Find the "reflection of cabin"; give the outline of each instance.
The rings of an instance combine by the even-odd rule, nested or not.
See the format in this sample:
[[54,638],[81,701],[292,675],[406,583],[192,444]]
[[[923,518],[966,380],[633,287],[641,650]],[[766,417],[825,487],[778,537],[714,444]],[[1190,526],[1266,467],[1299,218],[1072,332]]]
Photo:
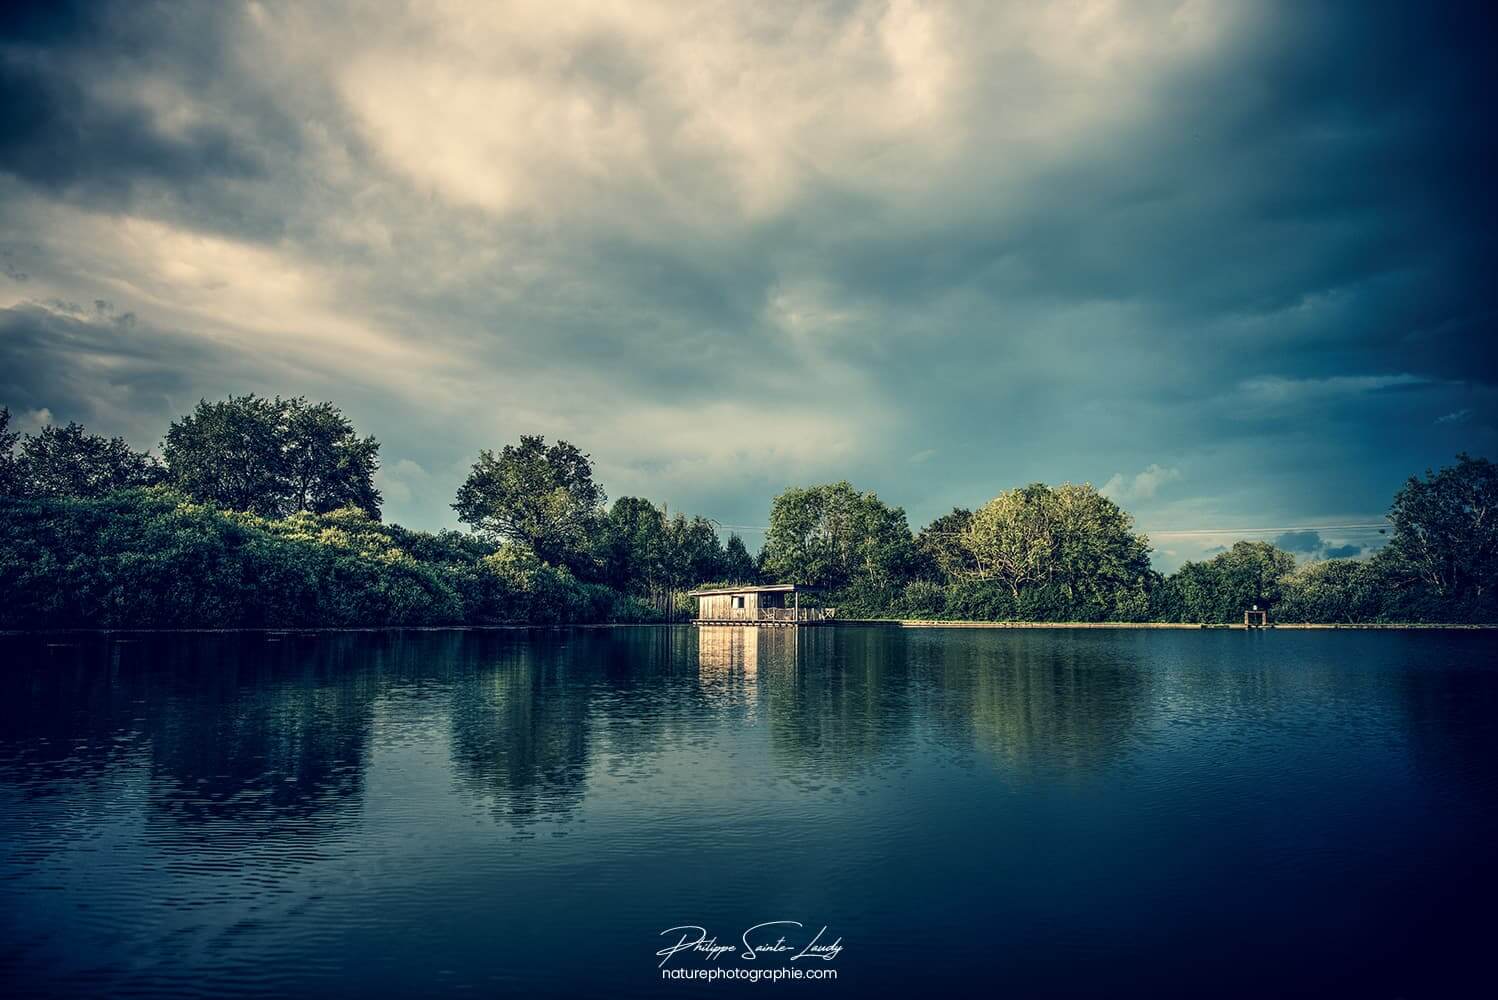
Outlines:
[[799,634],[797,629],[704,624],[697,627],[699,680],[720,692],[737,687],[747,693],[752,691],[762,673],[785,675],[796,668],[800,647],[813,641],[812,636]]
[[1250,628],[1268,626],[1267,615],[1267,611],[1259,609],[1258,605],[1254,605],[1252,609],[1244,611],[1244,626]]
[[689,591],[688,596],[696,598],[698,603],[696,622],[700,624],[740,624],[745,623],[795,625],[818,624],[832,620],[833,608],[802,607],[801,594],[817,592],[817,588],[799,584],[766,584]]
[[[726,677],[738,672],[749,678],[757,674],[759,643],[763,629],[726,626],[703,625],[697,629],[699,672],[705,676]],[[771,630],[763,633],[785,636],[784,630]]]

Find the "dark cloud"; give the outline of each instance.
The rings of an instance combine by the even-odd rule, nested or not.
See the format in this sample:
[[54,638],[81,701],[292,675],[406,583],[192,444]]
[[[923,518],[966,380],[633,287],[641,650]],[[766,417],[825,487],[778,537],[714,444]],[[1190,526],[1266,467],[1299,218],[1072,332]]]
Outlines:
[[259,389],[264,383],[262,364],[235,351],[220,349],[192,337],[155,329],[101,300],[86,305],[63,302],[0,309],[0,400],[14,412],[47,411],[59,422],[76,421],[109,433],[127,433],[143,446],[155,446],[170,419],[190,409],[202,387],[223,385],[223,373],[231,370],[230,382]]
[[141,108],[112,106],[90,98],[76,82],[62,75],[43,58],[0,57],[0,88],[8,97],[0,106],[0,168],[42,187],[60,191],[80,191],[96,198],[122,197],[143,180],[171,184],[195,181],[205,175],[219,179],[254,174],[258,168],[253,159],[236,147],[232,134],[214,123],[194,126],[178,137],[163,134]]
[[1277,547],[1293,553],[1302,554],[1308,554],[1320,551],[1325,544],[1318,531],[1310,530],[1294,531],[1281,534],[1274,543]]
[[0,169],[51,195],[112,211],[131,210],[261,239],[280,231],[276,196],[268,195],[274,171],[290,174],[300,143],[299,127],[246,69],[236,48],[237,7],[229,5],[179,5],[152,1],[8,5],[0,34]]
[[98,27],[102,14],[110,5],[90,0],[14,0],[0,8],[0,38],[9,43],[52,43],[63,42],[75,44],[81,39],[92,35]]
[[[1136,482],[1147,469],[1171,470],[1170,489],[1129,495],[1139,522],[1172,533],[1207,526],[1333,524],[1375,518],[1409,472],[1498,448],[1498,221],[1492,5],[1374,2],[1354,5],[1250,4],[1200,56],[1180,56],[1166,35],[1214,6],[1138,5],[1119,17],[1117,56],[1069,66],[1090,40],[1029,38],[1031,4],[958,4],[933,50],[914,52],[916,92],[939,95],[917,113],[902,112],[878,32],[851,28],[896,10],[879,3],[825,6],[804,20],[742,19],[717,36],[696,21],[654,39],[646,16],[625,32],[603,21],[570,35],[536,8],[481,37],[483,17],[453,28],[421,5],[337,12],[295,5],[11,4],[0,19],[0,263],[0,401],[154,437],[198,395],[253,389],[338,397],[387,443],[386,459],[424,469],[393,516],[439,519],[467,455],[519,430],[574,437],[612,469],[611,493],[644,492],[734,523],[762,524],[770,495],[791,482],[848,477],[906,507],[917,522],[1027,480]],[[343,370],[302,345],[357,342],[340,320],[416,350]],[[1298,530],[1278,541],[1304,556],[1362,551]],[[826,39],[875,38],[856,59],[797,32],[826,21]],[[52,299],[120,302],[117,311],[36,304]],[[109,243],[119,220],[151,223]],[[786,78],[784,93],[745,95]],[[386,111],[415,94],[406,117]]]
[[1323,538],[1317,530],[1300,530],[1283,533],[1273,543],[1280,548],[1305,558],[1318,559],[1334,559],[1355,557],[1364,551],[1364,546],[1350,543],[1335,545]]

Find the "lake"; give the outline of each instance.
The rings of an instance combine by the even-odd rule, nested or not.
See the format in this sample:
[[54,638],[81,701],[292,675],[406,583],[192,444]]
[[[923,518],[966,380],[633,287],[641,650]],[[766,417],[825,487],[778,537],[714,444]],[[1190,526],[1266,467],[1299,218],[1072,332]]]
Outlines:
[[[759,990],[801,995],[1184,996],[1450,996],[1489,981],[1498,870],[1498,643],[1479,632],[1312,632],[651,628],[551,631],[0,637],[0,985],[8,995],[709,995]],[[798,981],[663,979],[667,975],[803,970]]]

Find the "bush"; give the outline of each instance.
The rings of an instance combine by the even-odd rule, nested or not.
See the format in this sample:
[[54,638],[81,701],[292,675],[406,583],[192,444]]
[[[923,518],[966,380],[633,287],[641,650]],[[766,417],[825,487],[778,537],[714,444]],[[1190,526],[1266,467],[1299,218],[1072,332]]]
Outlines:
[[923,580],[916,580],[906,585],[899,599],[899,612],[906,617],[940,619],[946,615],[947,597],[946,589],[934,582]]
[[120,492],[101,499],[0,499],[0,627],[328,627],[523,623],[542,624],[650,620],[652,611],[604,586],[579,583],[567,570],[548,566],[523,549],[509,545],[498,550],[453,532],[431,535],[381,523],[356,508],[276,519],[218,511],[160,487]]

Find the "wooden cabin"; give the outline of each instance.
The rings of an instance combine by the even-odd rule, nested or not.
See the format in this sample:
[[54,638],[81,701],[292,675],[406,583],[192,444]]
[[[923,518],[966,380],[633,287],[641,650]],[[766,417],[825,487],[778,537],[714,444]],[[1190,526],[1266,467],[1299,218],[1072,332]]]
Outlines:
[[688,596],[696,598],[698,606],[695,623],[708,625],[735,624],[807,625],[831,621],[834,609],[818,607],[802,606],[801,595],[816,592],[818,588],[796,584],[763,584],[689,591]]

